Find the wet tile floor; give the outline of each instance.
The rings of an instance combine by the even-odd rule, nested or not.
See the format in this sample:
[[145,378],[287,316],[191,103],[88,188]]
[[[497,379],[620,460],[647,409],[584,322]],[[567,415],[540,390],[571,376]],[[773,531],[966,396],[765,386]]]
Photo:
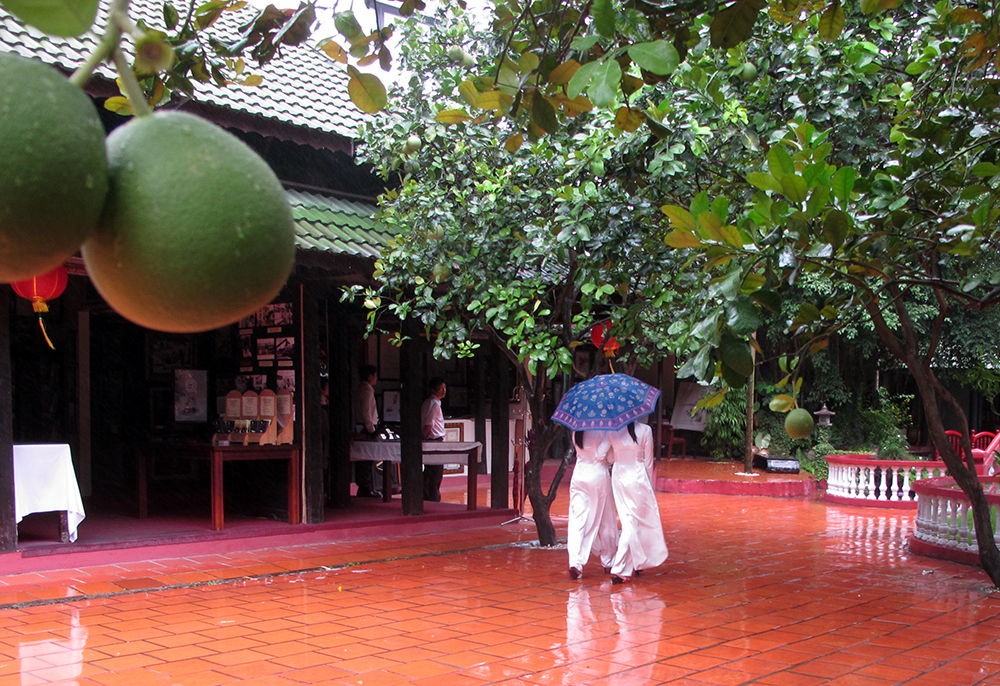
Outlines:
[[[578,582],[568,579],[565,549],[538,549],[531,522],[454,532],[303,546],[2,577],[0,587],[0,686],[67,685],[287,686],[305,684],[457,686],[575,684],[622,686],[645,684],[809,686],[820,683],[851,686],[1000,684],[1000,599],[981,570],[910,555],[906,549],[913,513],[834,506],[811,500],[660,493],[658,499],[671,554],[666,564],[618,587],[593,563]],[[553,508],[558,532],[565,535],[565,485]]]

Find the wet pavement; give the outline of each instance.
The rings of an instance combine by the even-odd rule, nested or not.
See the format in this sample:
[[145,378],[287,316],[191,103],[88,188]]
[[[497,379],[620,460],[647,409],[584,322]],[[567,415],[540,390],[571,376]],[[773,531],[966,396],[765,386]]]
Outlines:
[[[565,549],[538,549],[531,522],[452,532],[303,545],[254,551],[0,577],[0,686],[43,684],[205,686],[236,683],[264,686],[312,684],[474,686],[486,684],[589,684],[615,686],[649,684],[809,686],[816,683],[855,686],[1000,684],[1000,600],[982,570],[911,555],[906,547],[914,513],[828,505],[808,499],[658,493],[671,559],[627,584],[617,585],[592,561],[579,581],[569,580]],[[565,536],[566,485],[553,509],[559,534]]]

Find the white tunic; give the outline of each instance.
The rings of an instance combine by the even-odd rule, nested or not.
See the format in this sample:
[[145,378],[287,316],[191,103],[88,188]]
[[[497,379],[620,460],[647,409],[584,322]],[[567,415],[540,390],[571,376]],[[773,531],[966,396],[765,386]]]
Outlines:
[[569,557],[569,566],[582,570],[593,552],[599,556],[604,567],[611,567],[617,547],[618,531],[611,487],[610,467],[606,459],[610,446],[606,432],[586,431],[583,436],[583,449],[574,443],[576,451],[576,460],[570,484],[570,497],[567,536],[567,546]]
[[635,569],[643,570],[662,564],[669,555],[663,532],[657,501],[648,475],[647,466],[653,459],[653,441],[651,428],[647,424],[635,423],[637,442],[633,441],[626,427],[609,434],[612,451],[612,490],[622,529],[611,573],[623,577],[631,577]]

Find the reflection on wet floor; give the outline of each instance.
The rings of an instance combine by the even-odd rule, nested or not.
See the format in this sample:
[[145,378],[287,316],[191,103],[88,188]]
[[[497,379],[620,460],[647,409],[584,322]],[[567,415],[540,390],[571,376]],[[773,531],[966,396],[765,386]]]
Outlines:
[[730,496],[658,494],[671,556],[667,563],[617,587],[597,565],[577,582],[567,578],[565,548],[539,549],[531,522],[475,530],[301,546],[34,575],[11,588],[23,601],[0,603],[0,686],[222,685],[287,686],[306,684],[477,686],[484,684],[582,684],[608,686],[642,684],[808,686],[827,683],[842,686],[1000,684],[1000,602],[988,593],[985,575],[980,570],[909,555],[905,547],[913,512],[829,506],[810,500]]

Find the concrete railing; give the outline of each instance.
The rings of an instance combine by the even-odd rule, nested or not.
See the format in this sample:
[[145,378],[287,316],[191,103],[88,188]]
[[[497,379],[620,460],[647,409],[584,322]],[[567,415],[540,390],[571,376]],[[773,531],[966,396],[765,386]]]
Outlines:
[[[910,550],[914,553],[961,563],[974,565],[979,564],[978,545],[969,502],[965,494],[951,477],[940,477],[922,481],[912,486],[918,498],[918,504],[914,533],[910,540]],[[990,508],[994,539],[1000,542],[996,535],[997,514],[1000,507],[1000,476],[979,476]]]
[[876,460],[872,454],[831,454],[826,456],[829,469],[825,499],[836,503],[865,506],[904,508],[917,508],[917,498],[912,487],[916,480],[944,476],[947,472],[944,463],[939,461],[913,460]]

